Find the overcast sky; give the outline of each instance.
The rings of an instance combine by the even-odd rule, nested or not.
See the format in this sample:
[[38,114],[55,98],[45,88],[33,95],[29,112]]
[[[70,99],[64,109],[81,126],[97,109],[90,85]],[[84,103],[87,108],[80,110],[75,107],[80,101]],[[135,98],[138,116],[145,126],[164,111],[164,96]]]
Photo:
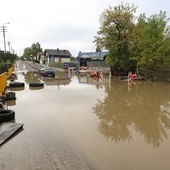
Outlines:
[[[70,51],[73,56],[77,56],[79,51],[86,52],[95,51],[96,48],[94,42],[93,44],[94,37],[99,29],[99,17],[104,10],[110,6],[116,6],[120,4],[121,0],[5,0],[1,1],[0,16],[0,26],[3,26],[5,23],[10,22],[10,24],[4,25],[7,27],[6,38],[6,48],[9,52],[9,48],[8,43],[10,40],[11,46],[20,57],[23,53],[23,50],[27,47],[31,47],[32,44],[39,42],[43,50],[48,49],[66,49]],[[133,2],[138,7],[136,15],[137,16],[142,13],[145,13],[148,17],[154,14],[158,14],[161,10],[167,12],[167,18],[170,18],[170,0],[122,0],[124,4],[128,2],[131,6]],[[4,45],[2,29],[1,27],[0,38],[0,49],[4,51]]]

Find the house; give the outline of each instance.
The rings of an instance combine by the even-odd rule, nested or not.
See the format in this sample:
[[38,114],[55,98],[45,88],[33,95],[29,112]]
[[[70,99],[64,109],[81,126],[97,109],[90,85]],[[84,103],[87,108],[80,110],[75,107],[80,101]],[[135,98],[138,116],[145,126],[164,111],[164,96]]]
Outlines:
[[58,49],[46,49],[44,53],[44,55],[46,59],[46,61],[47,63],[52,62],[59,62],[66,63],[70,62],[71,54],[69,51],[64,49],[65,50],[61,50],[57,48]]
[[89,71],[97,71],[105,73],[109,73],[110,72],[110,68],[108,64],[105,61],[106,58],[108,54],[108,52],[104,51],[106,52],[80,52],[78,53],[78,57],[79,69],[78,67],[79,72],[84,73],[82,74],[86,73],[85,74]]
[[108,52],[79,52],[78,55],[78,61],[80,66],[85,66],[85,67],[87,66],[87,62],[99,61],[97,62],[105,61],[105,59],[107,56]]
[[43,63],[45,59],[44,54],[44,52],[38,52],[37,55],[36,60],[37,60],[42,64]]

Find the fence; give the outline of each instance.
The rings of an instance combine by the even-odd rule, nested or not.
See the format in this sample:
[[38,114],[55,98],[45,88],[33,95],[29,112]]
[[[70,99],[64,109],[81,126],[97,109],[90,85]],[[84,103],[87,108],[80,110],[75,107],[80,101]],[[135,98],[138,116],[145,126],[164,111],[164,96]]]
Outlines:
[[153,80],[154,81],[169,82],[170,82],[170,66],[163,66],[159,65],[161,66],[153,66],[149,68],[144,68],[140,69],[140,73],[142,73],[145,77]]
[[163,81],[170,82],[170,66],[155,66],[153,70],[153,80],[156,81]]

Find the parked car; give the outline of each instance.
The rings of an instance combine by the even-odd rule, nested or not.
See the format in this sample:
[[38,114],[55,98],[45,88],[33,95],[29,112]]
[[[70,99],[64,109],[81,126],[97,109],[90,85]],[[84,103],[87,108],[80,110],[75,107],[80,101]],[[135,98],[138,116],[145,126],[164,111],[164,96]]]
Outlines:
[[55,77],[55,73],[54,70],[53,70],[50,68],[43,68],[39,70],[39,74],[44,77]]
[[41,68],[38,73],[41,75],[42,73],[46,68]]

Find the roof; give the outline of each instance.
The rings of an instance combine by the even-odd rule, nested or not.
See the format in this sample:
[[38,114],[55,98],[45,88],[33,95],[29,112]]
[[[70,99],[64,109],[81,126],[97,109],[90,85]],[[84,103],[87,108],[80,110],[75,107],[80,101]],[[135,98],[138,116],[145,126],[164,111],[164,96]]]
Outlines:
[[104,54],[105,55],[109,53],[106,51],[101,52],[103,51],[100,52],[81,52],[80,50],[79,54],[85,54],[89,55],[96,54]]
[[36,54],[40,55],[44,55],[44,52],[39,52]]
[[105,56],[109,53],[105,51],[106,52],[79,52],[78,57],[79,58],[95,58],[98,59],[96,58],[100,59],[98,58],[102,59],[105,57],[103,56]]
[[46,56],[46,52],[48,55],[61,56],[71,56],[71,53],[67,50],[63,49],[65,50],[55,49],[46,49],[44,53]]

